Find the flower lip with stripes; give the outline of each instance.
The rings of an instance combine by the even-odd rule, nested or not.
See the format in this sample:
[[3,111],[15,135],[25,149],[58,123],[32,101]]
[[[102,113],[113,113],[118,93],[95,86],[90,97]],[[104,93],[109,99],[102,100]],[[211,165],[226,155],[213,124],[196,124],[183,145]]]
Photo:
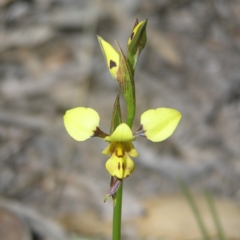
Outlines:
[[134,170],[134,163],[130,157],[137,157],[138,153],[132,142],[136,140],[137,137],[142,136],[154,142],[160,142],[172,135],[178,124],[181,118],[181,114],[177,110],[169,108],[160,108],[148,110],[141,115],[140,128],[134,134],[127,124],[123,123],[120,124],[110,136],[99,129],[100,118],[97,112],[90,108],[79,107],[68,110],[64,116],[64,124],[67,131],[71,137],[78,141],[84,141],[92,137],[98,137],[103,138],[104,141],[109,142],[109,145],[104,149],[102,153],[110,156],[106,163],[106,168],[111,175],[120,179],[124,179],[132,174]]

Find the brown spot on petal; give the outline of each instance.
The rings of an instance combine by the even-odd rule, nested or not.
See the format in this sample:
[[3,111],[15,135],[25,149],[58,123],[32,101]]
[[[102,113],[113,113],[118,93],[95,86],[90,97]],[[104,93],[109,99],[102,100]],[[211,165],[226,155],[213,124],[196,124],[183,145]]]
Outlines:
[[115,150],[115,154],[118,158],[122,158],[123,156],[123,155],[118,153],[118,150]]
[[94,137],[106,138],[104,137],[108,136],[109,136],[109,135],[105,133],[101,130],[100,129],[99,127],[96,127],[96,130],[92,132],[95,133],[91,136]]
[[110,63],[109,66],[111,70],[112,68],[117,66],[116,63],[117,62],[115,62],[111,60],[110,59]]
[[118,162],[118,170],[120,170],[120,162]]
[[126,164],[122,163],[122,169],[125,170],[125,165]]

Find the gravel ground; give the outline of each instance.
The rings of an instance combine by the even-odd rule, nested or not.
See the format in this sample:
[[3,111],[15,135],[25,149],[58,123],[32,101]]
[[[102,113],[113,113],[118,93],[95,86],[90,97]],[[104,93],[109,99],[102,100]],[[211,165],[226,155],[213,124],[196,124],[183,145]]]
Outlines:
[[[91,210],[102,220],[110,220],[112,212],[111,201],[103,205],[103,199],[109,187],[109,177],[104,166],[107,158],[100,153],[107,144],[96,138],[79,144],[70,138],[63,127],[62,116],[66,110],[78,106],[88,106],[98,111],[101,117],[101,128],[107,132],[110,124],[112,107],[119,88],[108,72],[96,36],[99,35],[114,45],[115,38],[124,49],[136,17],[140,20],[148,18],[148,42],[140,58],[135,77],[137,102],[137,113],[133,129],[138,129],[140,114],[149,108],[170,107],[180,110],[183,117],[177,130],[171,138],[161,143],[151,143],[143,139],[138,140],[135,145],[141,155],[135,160],[136,168],[134,174],[124,183],[124,219],[141,216],[145,210],[141,201],[155,196],[179,193],[178,178],[184,180],[190,187],[193,192],[199,193],[207,188],[216,198],[223,197],[239,202],[240,198],[240,32],[240,1],[213,0],[207,1],[191,0],[132,1],[84,0],[2,0],[0,4],[0,186],[1,198],[10,199],[22,206],[28,207],[48,218],[57,219],[75,212],[82,214]],[[134,239],[134,236],[126,232],[126,238]],[[41,239],[50,239],[47,233]],[[33,227],[38,234],[39,230]]]

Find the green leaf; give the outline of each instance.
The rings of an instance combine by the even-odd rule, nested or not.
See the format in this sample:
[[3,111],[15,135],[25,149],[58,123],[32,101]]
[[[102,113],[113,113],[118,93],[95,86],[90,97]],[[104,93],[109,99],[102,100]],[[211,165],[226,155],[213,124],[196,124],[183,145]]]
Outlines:
[[121,48],[117,42],[116,43],[119,49],[119,66],[117,74],[117,80],[125,100],[127,108],[127,120],[126,122],[130,128],[132,127],[132,123],[135,115],[135,109],[136,105],[135,94],[135,88],[133,76],[132,72],[130,68],[127,60]]
[[112,134],[117,127],[122,123],[121,111],[119,98],[120,98],[119,94],[118,94],[115,101],[113,108],[111,123],[110,133]]
[[201,231],[202,236],[203,240],[211,240],[209,235],[207,231],[207,229],[203,220],[199,209],[188,187],[183,181],[179,180],[179,183],[182,191],[191,209],[197,223],[200,231]]
[[207,192],[206,190],[205,195],[207,201],[211,216],[215,225],[216,230],[218,237],[219,240],[226,240],[226,239],[223,227],[222,226],[218,214],[215,203],[212,196],[208,190]]

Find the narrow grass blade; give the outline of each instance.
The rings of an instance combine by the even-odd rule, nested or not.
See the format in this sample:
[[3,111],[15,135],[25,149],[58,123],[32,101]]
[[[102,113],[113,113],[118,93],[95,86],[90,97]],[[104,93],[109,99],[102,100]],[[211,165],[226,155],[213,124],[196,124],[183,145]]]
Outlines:
[[189,206],[190,206],[195,218],[198,225],[199,229],[201,232],[203,239],[204,240],[210,240],[210,238],[207,232],[207,230],[205,226],[201,216],[198,208],[195,201],[186,184],[182,181],[180,181],[180,186],[182,191],[188,202]]

